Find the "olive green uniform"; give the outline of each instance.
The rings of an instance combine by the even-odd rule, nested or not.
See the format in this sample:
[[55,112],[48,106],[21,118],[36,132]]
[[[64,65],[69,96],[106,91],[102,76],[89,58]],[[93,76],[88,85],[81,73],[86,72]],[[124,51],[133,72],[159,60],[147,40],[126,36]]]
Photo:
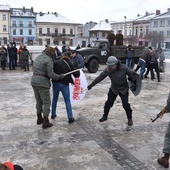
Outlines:
[[51,54],[46,51],[45,51],[35,59],[33,65],[33,75],[31,79],[31,84],[33,88],[36,101],[36,106],[37,114],[39,114],[43,113],[44,118],[45,116],[48,117],[50,112],[51,99],[50,98],[50,85],[51,87],[50,78],[51,78],[57,81],[59,78],[60,80],[60,75],[55,74],[53,70],[53,61],[51,57],[50,56]]

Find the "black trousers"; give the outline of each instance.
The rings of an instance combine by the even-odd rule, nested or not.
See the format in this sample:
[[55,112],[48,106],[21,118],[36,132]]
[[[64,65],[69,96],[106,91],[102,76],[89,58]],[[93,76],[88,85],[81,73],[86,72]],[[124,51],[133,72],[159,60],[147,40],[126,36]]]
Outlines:
[[[125,111],[126,111],[127,119],[131,119],[132,117],[132,110],[130,105],[128,101],[129,96],[129,92],[128,92],[124,95],[123,96],[120,92],[119,95],[122,101],[122,105]],[[111,89],[110,89],[108,93],[108,97],[106,102],[105,103],[104,110],[104,114],[107,115],[108,115],[111,107],[113,106],[114,102],[116,99],[118,95],[114,94]]]
[[158,63],[152,63],[150,64],[151,76],[152,81],[154,78],[154,74],[153,69],[154,69],[157,75],[157,79],[160,80],[160,75],[158,65]]

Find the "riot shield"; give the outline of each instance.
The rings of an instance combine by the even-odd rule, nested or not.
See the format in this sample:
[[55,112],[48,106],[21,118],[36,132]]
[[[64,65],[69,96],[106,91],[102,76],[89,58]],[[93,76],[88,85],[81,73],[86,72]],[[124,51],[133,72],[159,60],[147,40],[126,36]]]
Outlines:
[[136,96],[140,93],[142,86],[142,82],[141,78],[139,74],[135,73],[136,82],[132,81],[130,81],[128,80],[129,87],[132,92],[134,95],[135,96]]

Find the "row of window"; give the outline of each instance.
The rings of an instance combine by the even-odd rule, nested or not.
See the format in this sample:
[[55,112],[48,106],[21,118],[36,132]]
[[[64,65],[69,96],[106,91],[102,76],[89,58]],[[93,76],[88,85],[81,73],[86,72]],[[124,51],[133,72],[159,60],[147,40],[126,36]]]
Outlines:
[[[23,35],[23,29],[19,29],[19,35]],[[32,29],[28,29],[28,35],[32,35]],[[17,35],[17,30],[15,29],[13,29],[13,35]]]
[[[51,32],[50,28],[46,28],[48,29],[46,30],[48,35],[52,34],[51,33]],[[66,35],[66,29],[64,27],[62,30],[62,34],[65,35]],[[59,33],[58,28],[55,28],[55,33],[53,34],[58,35]],[[42,35],[43,34],[42,29],[43,28],[39,28],[39,34]],[[73,29],[70,29],[70,35],[73,35]]]
[[[153,23],[153,27],[158,27],[158,22],[160,27],[165,27],[166,21],[164,20],[160,21],[154,21]],[[167,20],[167,25],[166,26],[170,27],[170,20]]]

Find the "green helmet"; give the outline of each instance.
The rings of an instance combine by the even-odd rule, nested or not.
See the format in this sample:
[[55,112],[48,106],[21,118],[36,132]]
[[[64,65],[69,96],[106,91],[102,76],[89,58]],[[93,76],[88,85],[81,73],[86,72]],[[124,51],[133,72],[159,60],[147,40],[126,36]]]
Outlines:
[[107,60],[106,65],[111,66],[112,65],[116,65],[118,63],[118,59],[114,56],[110,56]]

